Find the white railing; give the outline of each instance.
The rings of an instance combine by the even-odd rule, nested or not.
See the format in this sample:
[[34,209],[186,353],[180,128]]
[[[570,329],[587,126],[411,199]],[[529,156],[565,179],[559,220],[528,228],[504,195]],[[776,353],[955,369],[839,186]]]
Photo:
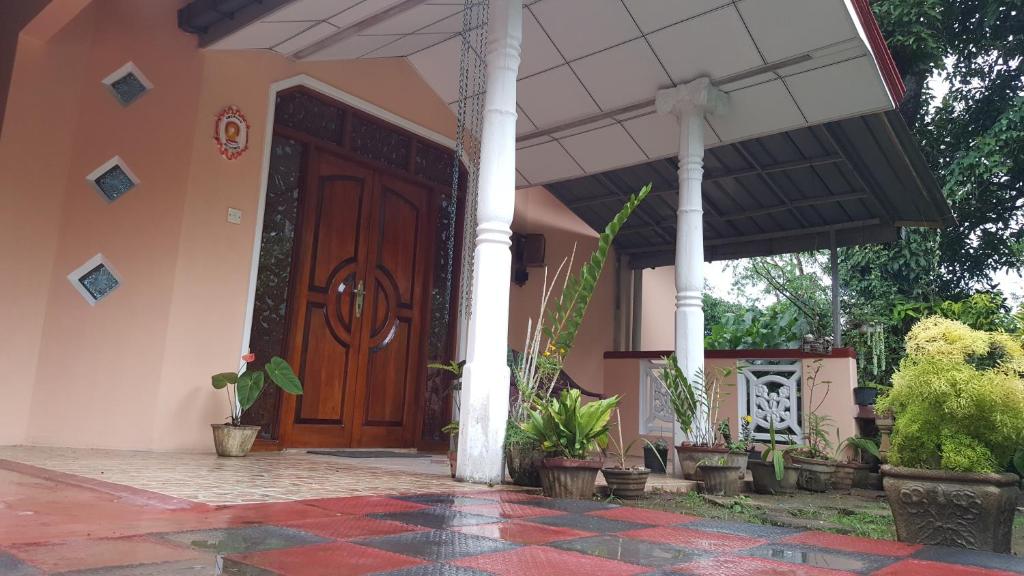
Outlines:
[[739,414],[741,418],[748,415],[752,417],[754,428],[754,438],[760,440],[768,440],[770,436],[769,430],[773,420],[778,440],[800,444],[803,440],[799,410],[802,361],[798,359],[774,360],[756,360],[749,359],[737,361]]
[[640,361],[639,422],[639,434],[644,435],[662,435],[671,438],[675,419],[674,414],[669,401],[668,394],[658,377],[659,372],[665,367],[666,363],[663,359],[645,359]]

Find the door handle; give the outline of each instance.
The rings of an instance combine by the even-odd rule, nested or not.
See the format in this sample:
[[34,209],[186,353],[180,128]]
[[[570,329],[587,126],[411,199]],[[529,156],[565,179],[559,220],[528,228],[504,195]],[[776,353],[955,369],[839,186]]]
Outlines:
[[360,318],[363,310],[365,293],[364,284],[362,280],[360,280],[354,292],[355,298],[355,317]]

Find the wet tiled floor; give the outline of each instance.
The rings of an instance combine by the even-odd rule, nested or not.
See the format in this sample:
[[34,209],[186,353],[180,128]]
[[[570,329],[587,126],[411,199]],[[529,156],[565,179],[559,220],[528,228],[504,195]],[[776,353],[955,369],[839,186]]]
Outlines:
[[718,521],[589,501],[557,501],[519,492],[462,485],[460,492],[377,495],[221,506],[181,500],[98,481],[79,481],[69,476],[0,461],[0,575],[159,576],[179,575],[264,576],[337,576],[371,574],[389,576],[559,575],[564,576],[643,575],[889,575],[992,576],[1024,573],[1024,562],[1011,556],[924,547],[797,530]]

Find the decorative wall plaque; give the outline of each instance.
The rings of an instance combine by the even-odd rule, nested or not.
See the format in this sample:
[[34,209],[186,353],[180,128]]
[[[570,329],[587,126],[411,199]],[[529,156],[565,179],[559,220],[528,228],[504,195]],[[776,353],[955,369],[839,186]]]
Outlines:
[[248,137],[249,125],[244,115],[236,106],[228,106],[219,113],[216,118],[214,139],[222,156],[229,160],[238,159],[248,148]]

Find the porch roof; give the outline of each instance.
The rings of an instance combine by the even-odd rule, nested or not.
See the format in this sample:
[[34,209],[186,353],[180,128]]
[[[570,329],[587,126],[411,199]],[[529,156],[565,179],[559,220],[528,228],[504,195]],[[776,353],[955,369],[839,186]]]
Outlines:
[[[654,112],[653,95],[660,89],[706,77],[731,96],[729,113],[707,119],[705,140],[709,146],[742,141],[830,121],[894,109],[903,94],[903,86],[866,0],[694,0],[671,2],[644,0],[526,0],[523,16],[523,53],[518,77],[517,186],[539,185],[674,156],[678,146],[678,126]],[[450,0],[194,0],[179,11],[179,27],[198,35],[202,47],[217,50],[269,50],[297,60],[405,57],[452,110],[457,109],[463,2]]]
[[[952,223],[951,211],[899,113],[884,112],[812,126],[707,149],[703,187],[705,258],[709,261],[830,248],[830,233],[835,233],[838,247],[895,240],[901,227],[941,227]],[[678,191],[677,162],[671,158],[545,185],[556,197],[593,228],[600,229],[612,218],[627,197],[649,181],[653,183],[652,197],[643,203],[619,233],[615,245],[620,254],[628,255],[634,269],[674,264]]]

